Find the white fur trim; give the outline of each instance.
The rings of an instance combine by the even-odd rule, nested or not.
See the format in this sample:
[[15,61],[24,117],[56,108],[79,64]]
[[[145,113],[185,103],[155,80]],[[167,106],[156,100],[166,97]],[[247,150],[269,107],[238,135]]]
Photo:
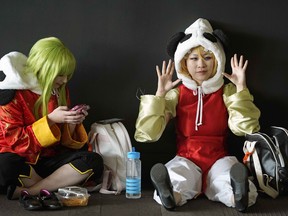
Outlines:
[[0,83],[0,89],[28,89],[34,92],[34,93],[41,94],[41,90],[37,80],[35,76],[31,73],[24,73],[24,68],[27,61],[27,57],[23,54],[19,52],[14,51],[7,54],[2,57],[0,61],[0,71],[3,71],[6,76],[4,80]]
[[207,94],[212,93],[216,91],[221,88],[224,83],[222,72],[224,72],[225,66],[225,62],[226,60],[224,50],[222,46],[219,41],[214,43],[206,39],[203,35],[204,31],[212,34],[213,30],[209,22],[206,19],[200,18],[197,20],[185,30],[185,35],[192,33],[192,36],[187,40],[182,43],[179,43],[174,56],[175,66],[178,78],[181,79],[183,84],[188,88],[192,90],[197,90],[197,83],[193,80],[178,73],[181,67],[180,62],[188,51],[192,48],[200,45],[209,50],[213,52],[218,63],[216,74],[211,78],[203,82],[201,86],[204,93]]

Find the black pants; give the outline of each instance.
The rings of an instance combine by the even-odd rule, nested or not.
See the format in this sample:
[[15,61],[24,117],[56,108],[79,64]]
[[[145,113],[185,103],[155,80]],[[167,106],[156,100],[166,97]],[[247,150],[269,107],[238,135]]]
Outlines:
[[6,193],[6,188],[10,185],[14,185],[21,186],[21,183],[18,178],[21,176],[29,176],[30,174],[31,167],[33,167],[37,174],[43,178],[45,178],[51,174],[56,170],[62,166],[66,164],[70,164],[80,173],[86,173],[84,172],[92,169],[94,174],[89,178],[96,181],[102,176],[103,170],[103,161],[102,157],[98,154],[93,152],[85,151],[70,151],[51,157],[39,158],[36,165],[32,165],[25,162],[25,158],[13,153],[0,153],[0,193]]

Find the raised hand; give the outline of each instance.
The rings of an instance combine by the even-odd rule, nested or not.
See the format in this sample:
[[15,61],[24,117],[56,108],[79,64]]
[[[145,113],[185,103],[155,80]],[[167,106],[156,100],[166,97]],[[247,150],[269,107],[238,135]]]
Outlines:
[[223,75],[227,78],[233,83],[234,83],[237,89],[237,93],[245,88],[246,88],[246,69],[248,65],[248,61],[247,59],[244,63],[244,58],[241,54],[239,61],[238,63],[238,61],[237,54],[233,54],[235,55],[231,58],[231,62],[232,74],[223,73]]
[[177,85],[181,80],[179,79],[172,81],[172,79],[174,71],[174,61],[173,63],[170,59],[166,68],[166,61],[163,61],[162,65],[162,69],[160,72],[160,69],[158,65],[156,66],[156,70],[158,78],[158,88],[157,86],[156,96],[165,96],[167,92]]

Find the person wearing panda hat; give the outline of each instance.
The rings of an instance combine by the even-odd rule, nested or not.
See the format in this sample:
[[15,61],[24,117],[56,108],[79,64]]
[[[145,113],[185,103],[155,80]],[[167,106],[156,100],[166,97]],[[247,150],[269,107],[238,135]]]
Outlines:
[[[158,163],[153,166],[150,172],[152,183],[155,188],[154,199],[168,210],[172,210],[203,193],[212,201],[219,201],[229,207],[233,207],[242,212],[255,203],[257,198],[257,191],[255,185],[249,180],[246,167],[233,156],[229,156],[226,148],[227,144],[232,145],[234,143],[226,143],[229,128],[236,136],[243,136],[248,133],[253,133],[260,130],[259,122],[260,112],[253,102],[253,98],[246,85],[245,74],[248,63],[241,55],[239,59],[236,53],[231,59],[232,74],[224,73],[225,65],[225,50],[228,40],[225,34],[220,30],[213,30],[207,19],[199,18],[183,32],[178,33],[171,37],[167,46],[167,52],[175,61],[169,60],[168,65],[164,60],[161,69],[156,65],[156,70],[158,78],[158,87],[155,95],[141,95],[138,117],[136,123],[135,139],[139,142],[155,142],[160,138],[169,120],[175,117],[177,153],[175,157],[166,164]],[[172,78],[175,68],[178,78],[174,82]],[[223,76],[227,77],[231,82],[225,85]]]

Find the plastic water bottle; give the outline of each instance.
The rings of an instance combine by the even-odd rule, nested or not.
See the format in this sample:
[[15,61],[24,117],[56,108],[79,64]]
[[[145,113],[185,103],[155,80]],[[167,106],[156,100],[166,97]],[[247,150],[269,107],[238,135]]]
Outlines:
[[135,149],[133,146],[132,151],[127,153],[126,172],[126,198],[132,199],[136,199],[141,197],[141,166],[140,153],[135,151]]

